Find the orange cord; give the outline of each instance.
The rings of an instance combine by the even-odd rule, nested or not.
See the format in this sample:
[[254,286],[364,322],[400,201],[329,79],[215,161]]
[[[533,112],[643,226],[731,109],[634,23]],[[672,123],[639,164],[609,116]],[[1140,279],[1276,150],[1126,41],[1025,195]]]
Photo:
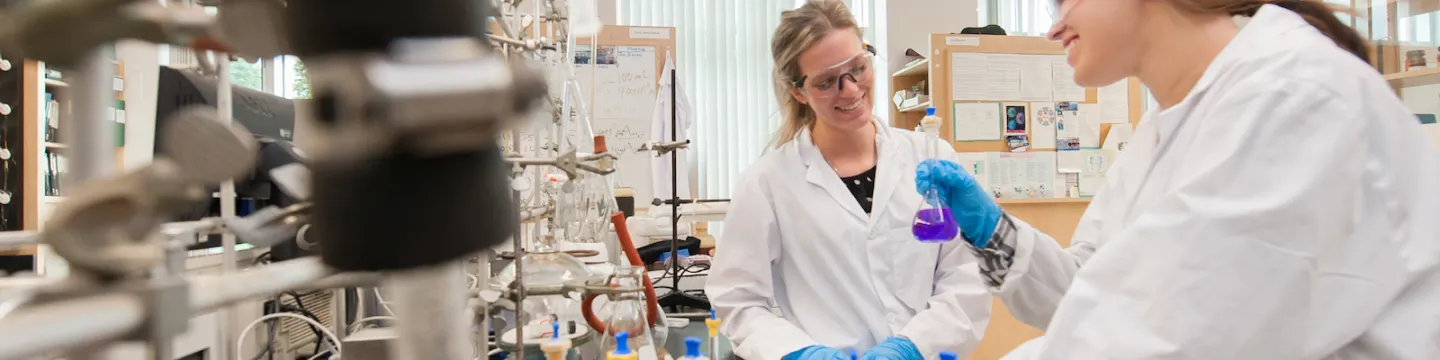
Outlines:
[[[617,238],[627,258],[631,265],[643,267],[643,261],[630,237],[623,212],[616,212],[611,215],[611,221],[615,228]],[[659,309],[654,288],[648,273],[644,271],[642,278],[647,304],[647,321],[650,327],[655,326]],[[590,327],[601,333],[608,333],[608,326],[592,311],[592,304],[597,295],[591,294],[582,299],[582,314]],[[632,335],[645,333],[645,329],[627,329]]]

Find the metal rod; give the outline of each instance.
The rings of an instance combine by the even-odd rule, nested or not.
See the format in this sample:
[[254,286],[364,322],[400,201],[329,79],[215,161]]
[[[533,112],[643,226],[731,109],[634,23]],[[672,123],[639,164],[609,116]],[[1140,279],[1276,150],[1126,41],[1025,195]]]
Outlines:
[[151,340],[149,345],[153,360],[170,360],[175,359],[173,352],[173,339],[167,338],[162,339],[155,339]]
[[27,307],[0,320],[0,339],[10,339],[0,342],[0,359],[26,359],[63,349],[85,348],[95,344],[115,340],[137,329],[142,323],[144,316],[144,304],[140,298],[127,294],[106,294],[71,300],[66,300]]
[[537,218],[542,216],[554,210],[554,207],[550,206],[540,206],[538,207],[533,207],[527,210],[522,211],[521,216],[522,222]]
[[[490,348],[490,343],[488,340],[488,334],[491,329],[490,313],[489,308],[490,304],[482,298],[477,300],[480,302],[478,317],[480,328],[476,341],[479,349],[478,356],[486,356],[482,354],[489,354]],[[494,254],[487,250],[482,252],[478,258],[477,271],[477,281],[479,282],[475,287],[482,289],[487,285],[483,282],[491,277],[490,261]]]
[[239,273],[201,276],[190,279],[191,287],[191,307],[194,312],[201,313],[212,311],[232,303],[261,296],[271,295],[296,288],[322,279],[331,274],[331,270],[325,267],[318,258],[302,258],[277,263]]
[[[222,123],[227,125],[231,124],[233,117],[233,106],[232,81],[230,71],[230,62],[226,53],[215,53],[219,80],[216,94],[217,120]],[[238,321],[234,309],[226,307],[219,310],[218,320],[220,327],[218,333],[221,339],[219,353],[224,354],[233,353],[236,349],[229,349],[229,339],[234,339],[234,324]],[[235,272],[237,268],[236,240],[234,234],[221,234],[223,252],[221,258],[221,274],[227,274]],[[221,184],[220,191],[220,212],[222,218],[232,218],[236,216],[235,207],[235,190],[233,181],[226,181]]]
[[68,180],[68,184],[79,184],[108,175],[115,168],[115,124],[106,115],[113,116],[112,106],[115,102],[114,77],[115,65],[105,56],[103,47],[96,47],[79,64],[75,85],[75,115],[69,124],[62,127],[62,137],[68,147]]
[[[673,278],[672,283],[673,294],[683,295],[680,286],[680,261],[678,251],[679,240],[678,235],[681,216],[679,208],[680,204],[678,195],[678,174],[681,170],[678,166],[679,150],[670,152],[671,170],[672,234],[669,259],[671,264],[670,269]],[[670,138],[672,142],[678,141],[678,103],[677,99],[678,89],[676,75],[676,69],[672,67],[669,74],[670,78],[671,101]],[[681,307],[677,305],[674,311],[679,311]]]
[[470,359],[474,350],[470,317],[465,314],[468,303],[468,293],[461,260],[430,267],[394,272],[384,286],[393,294],[397,330],[406,336],[398,337],[389,351],[392,359]]
[[[512,235],[515,258],[514,262],[516,275],[514,281],[516,293],[515,303],[517,304],[515,317],[516,327],[516,344],[523,344],[524,324],[525,315],[524,312],[523,301],[526,295],[526,288],[523,280],[524,268],[523,270],[524,257],[526,253],[525,245],[522,241],[521,230],[525,225],[522,221],[517,221],[517,233]],[[525,359],[524,354],[525,346],[516,346],[516,359]],[[520,192],[514,191],[512,196],[517,205],[520,200]]]
[[41,239],[40,232],[36,231],[4,231],[0,233],[0,249],[6,249],[20,247],[27,247],[32,245],[39,244]]

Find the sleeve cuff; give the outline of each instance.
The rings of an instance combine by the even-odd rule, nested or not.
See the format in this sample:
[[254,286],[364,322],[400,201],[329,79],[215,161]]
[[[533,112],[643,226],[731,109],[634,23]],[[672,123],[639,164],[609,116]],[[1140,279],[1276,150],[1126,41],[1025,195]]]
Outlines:
[[[1010,262],[1000,285],[992,285],[992,293],[997,296],[1009,292],[1013,292],[1020,285],[1016,285],[1016,279],[1021,279],[1028,273],[1032,263],[1036,237],[1034,233],[1038,231],[1022,221],[1017,219],[1011,221],[1013,231],[1010,237],[1011,251]],[[1021,232],[1030,232],[1025,235]],[[1003,280],[1012,280],[1007,282]]]
[[982,276],[990,287],[997,288],[1002,286],[1006,277],[1013,265],[1016,250],[1017,236],[1018,232],[1015,224],[1008,215],[1002,214],[990,240],[984,248],[971,247],[978,260],[978,266]]

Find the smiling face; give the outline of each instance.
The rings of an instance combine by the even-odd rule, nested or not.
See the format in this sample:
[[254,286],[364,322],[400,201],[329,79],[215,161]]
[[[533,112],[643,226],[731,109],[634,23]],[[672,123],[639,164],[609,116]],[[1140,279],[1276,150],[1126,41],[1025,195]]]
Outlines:
[[829,32],[811,47],[803,51],[797,59],[802,77],[792,89],[791,94],[798,102],[808,105],[815,112],[820,124],[842,131],[856,130],[864,127],[872,121],[873,85],[872,57],[864,49],[856,29],[840,28]]
[[1137,41],[1137,37],[1143,36],[1144,6],[1142,0],[1054,0],[1057,11],[1056,22],[1049,32],[1049,38],[1064,44],[1067,54],[1067,61],[1075,70],[1075,82],[1081,86],[1096,87],[1108,85],[1132,75],[1138,67],[1143,49],[1143,41]]

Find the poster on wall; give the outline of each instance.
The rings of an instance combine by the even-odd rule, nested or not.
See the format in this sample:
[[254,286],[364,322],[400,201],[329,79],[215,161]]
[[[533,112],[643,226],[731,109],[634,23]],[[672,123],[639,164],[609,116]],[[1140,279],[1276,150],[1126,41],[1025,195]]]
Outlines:
[[1033,103],[1031,106],[1033,120],[1030,125],[1030,136],[1031,148],[1039,150],[1044,150],[1055,149],[1057,144],[1056,139],[1057,138],[1056,123],[1057,117],[1056,110],[1058,103]]
[[1022,135],[1027,134],[1027,103],[1005,103],[1003,106],[1004,110],[1005,132],[1008,135]]
[[1055,147],[1060,150],[1080,150],[1081,135],[1086,123],[1086,113],[1081,112],[1080,104],[1073,102],[1058,102],[1055,107]]

